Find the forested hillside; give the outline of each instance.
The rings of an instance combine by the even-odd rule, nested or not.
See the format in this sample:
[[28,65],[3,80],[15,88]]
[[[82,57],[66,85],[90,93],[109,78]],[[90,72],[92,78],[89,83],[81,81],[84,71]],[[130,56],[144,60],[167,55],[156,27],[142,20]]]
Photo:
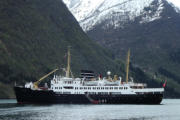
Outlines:
[[92,69],[97,72],[109,70],[113,70],[115,63],[112,59],[112,55],[104,49],[92,42],[82,30],[78,23],[68,10],[64,4],[59,0],[15,0],[1,0],[0,3],[0,96],[8,97],[7,93],[11,96],[13,94],[12,87],[8,87],[13,85],[16,80],[16,84],[21,84],[25,81],[35,81],[42,76],[47,73],[56,68],[62,68],[66,66],[66,62],[65,55],[67,51],[67,47],[71,45],[72,59],[72,70],[76,76],[80,69]]

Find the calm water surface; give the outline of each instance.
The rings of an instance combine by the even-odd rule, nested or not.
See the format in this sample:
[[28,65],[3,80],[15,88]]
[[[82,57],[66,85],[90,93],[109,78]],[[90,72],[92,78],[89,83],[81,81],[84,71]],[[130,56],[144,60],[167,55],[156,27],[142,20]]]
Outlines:
[[61,104],[55,105],[20,105],[16,104],[16,100],[0,100],[0,120],[180,120],[180,99],[164,99],[161,105],[71,105],[65,105]]

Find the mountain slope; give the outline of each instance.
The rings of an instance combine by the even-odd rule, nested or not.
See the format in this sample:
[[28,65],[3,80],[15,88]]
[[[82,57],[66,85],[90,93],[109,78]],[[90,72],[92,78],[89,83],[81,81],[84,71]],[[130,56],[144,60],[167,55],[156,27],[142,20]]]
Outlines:
[[[82,28],[86,31],[93,29],[93,27],[106,21],[106,25],[102,26],[106,29],[108,27],[112,27],[115,29],[119,27],[123,27],[123,25],[129,21],[134,21],[136,17],[138,17],[144,15],[139,22],[141,23],[145,23],[153,21],[161,18],[161,16],[160,15],[163,9],[163,5],[165,0],[111,0],[113,1],[105,0],[95,0],[97,1],[89,0],[77,0],[76,2],[71,0],[64,0],[65,4],[66,3],[70,10],[74,15],[79,22]],[[152,9],[147,9],[150,8]]]
[[[93,7],[96,8],[82,19],[84,20],[79,20],[79,22],[82,27],[87,33],[91,38],[101,45],[107,48],[112,50],[114,54],[117,58],[125,58],[125,52],[129,47],[132,52],[132,62],[135,66],[140,67],[143,71],[148,73],[158,79],[168,79],[168,86],[179,93],[180,89],[179,77],[180,69],[179,71],[180,63],[179,65],[180,35],[179,36],[180,28],[180,17],[179,8],[176,7],[167,0],[118,0],[120,1],[113,0],[109,3],[105,0],[101,0],[102,4],[103,2],[107,3],[98,5],[100,7]],[[83,12],[75,13],[72,6],[70,9],[75,16],[78,16],[78,14],[83,14]],[[83,8],[81,4],[86,0],[82,0],[79,4],[74,7],[81,6],[77,8],[79,9]],[[122,2],[124,4],[118,4]],[[108,9],[102,9],[106,7]]]
[[12,97],[13,93],[12,87],[15,81],[17,84],[21,84],[27,81],[35,81],[39,78],[45,74],[58,67],[66,67],[66,61],[64,57],[67,50],[67,46],[71,46],[72,56],[72,70],[77,77],[80,69],[91,69],[98,73],[107,71],[108,70],[115,71],[114,66],[118,65],[111,59],[112,55],[89,39],[87,35],[83,31],[80,27],[78,23],[68,10],[64,4],[59,0],[43,0],[43,2],[40,0],[1,0],[0,3],[0,69],[0,96],[5,98]]

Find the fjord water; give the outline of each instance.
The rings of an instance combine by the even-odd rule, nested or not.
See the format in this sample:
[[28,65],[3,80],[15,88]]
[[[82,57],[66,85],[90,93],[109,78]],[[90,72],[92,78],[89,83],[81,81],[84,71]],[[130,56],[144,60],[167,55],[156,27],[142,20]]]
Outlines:
[[16,104],[16,100],[0,100],[0,120],[180,120],[180,99],[164,99],[161,104],[162,105],[80,105],[66,104],[44,105],[20,105]]

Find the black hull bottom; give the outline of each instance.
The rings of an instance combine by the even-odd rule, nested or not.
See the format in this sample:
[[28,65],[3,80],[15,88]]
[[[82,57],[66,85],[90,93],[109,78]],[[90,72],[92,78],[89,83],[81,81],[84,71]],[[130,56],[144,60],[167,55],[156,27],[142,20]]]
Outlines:
[[162,100],[163,96],[163,94],[162,93],[158,93],[154,94],[153,93],[149,94],[131,95],[96,95],[92,95],[84,94],[86,95],[76,94],[77,95],[71,94],[58,94],[52,91],[44,91],[46,90],[41,91],[28,89],[29,88],[14,87],[15,92],[17,101],[18,103],[22,103],[48,104],[53,104],[57,103],[62,104],[91,104],[89,103],[98,104],[160,104]]

